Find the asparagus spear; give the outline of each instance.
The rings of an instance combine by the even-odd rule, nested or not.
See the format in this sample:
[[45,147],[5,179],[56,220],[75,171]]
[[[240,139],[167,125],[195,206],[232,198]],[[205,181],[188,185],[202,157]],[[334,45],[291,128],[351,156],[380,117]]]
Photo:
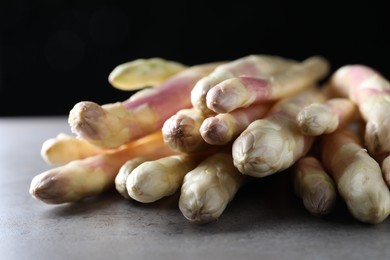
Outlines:
[[194,108],[200,111],[206,116],[216,114],[206,105],[206,97],[211,89],[218,84],[225,80],[239,76],[262,77],[266,77],[289,68],[293,65],[297,63],[296,61],[277,56],[267,55],[250,55],[243,57],[216,67],[214,71],[207,76],[198,81],[191,92],[191,102]]
[[206,101],[208,108],[217,113],[225,113],[230,112],[238,108],[247,107],[252,104],[275,100],[285,97],[290,96],[311,86],[326,76],[329,70],[329,65],[327,60],[319,56],[312,56],[304,61],[276,74],[265,77],[256,77],[245,75],[240,76],[225,80],[211,88],[208,92],[206,97]]
[[195,156],[191,156],[184,154],[180,154],[178,155],[173,155],[145,162],[141,164],[133,170],[132,170],[127,179],[126,184],[126,188],[130,197],[140,202],[147,203],[154,202],[162,198],[173,194],[181,188],[184,176],[196,166],[199,162],[199,158]]
[[95,155],[81,160],[72,161],[64,165],[49,170],[35,176],[32,180],[30,187],[30,193],[35,198],[49,204],[57,204],[77,201],[90,196],[97,195],[108,189],[113,188],[115,182],[115,178],[120,168],[125,162],[134,157],[145,156],[156,159],[165,156],[173,154],[172,150],[164,144],[161,133],[157,132],[123,146],[109,153]]
[[320,160],[312,156],[305,156],[297,161],[293,168],[293,177],[294,189],[298,197],[302,199],[304,206],[312,215],[317,216],[327,215],[333,211],[337,196],[337,191],[336,186],[333,180],[324,169]]
[[157,87],[153,93],[125,101],[108,104],[101,106],[94,102],[84,101],[78,103],[70,110],[68,121],[72,130],[79,138],[84,139],[97,146],[104,148],[115,148],[130,141],[146,135],[158,130],[168,118],[182,108],[188,108],[191,106],[190,93],[193,87],[198,80],[211,72],[219,63],[211,63],[202,65],[193,66],[173,76]]
[[235,165],[241,173],[257,177],[264,177],[286,169],[294,164],[300,158],[307,154],[315,138],[311,136],[306,136],[301,133],[295,120],[296,116],[302,108],[314,102],[323,102],[324,96],[317,90],[311,89],[281,100],[272,107],[270,113],[264,118],[253,121],[236,139],[233,144],[232,153]]
[[353,102],[346,98],[333,98],[328,100],[324,103],[314,103],[307,106],[300,111],[297,116],[297,121],[301,132],[306,135],[311,135],[316,136],[333,132],[345,126],[351,122],[359,117],[359,113],[356,106]]
[[220,217],[230,201],[233,199],[239,189],[248,178],[242,174],[234,167],[230,153],[219,152],[209,157],[203,161],[195,168],[186,174],[181,188],[181,192],[179,200],[179,208],[184,216],[192,222],[199,223],[207,223],[215,220]]
[[109,75],[108,79],[112,86],[121,90],[134,90],[149,86],[153,86],[162,84],[165,80],[174,75],[187,68],[187,66],[178,62],[167,60],[162,58],[154,57],[156,58],[142,59],[138,59],[127,62],[116,66],[113,70]]
[[339,193],[346,203],[349,210],[354,218],[362,222],[372,224],[377,224],[385,220],[390,213],[390,192],[383,179],[379,164],[369,155],[356,134],[348,128],[344,128],[330,134],[322,136],[322,144],[321,153],[323,165],[327,168],[329,172],[335,181]]

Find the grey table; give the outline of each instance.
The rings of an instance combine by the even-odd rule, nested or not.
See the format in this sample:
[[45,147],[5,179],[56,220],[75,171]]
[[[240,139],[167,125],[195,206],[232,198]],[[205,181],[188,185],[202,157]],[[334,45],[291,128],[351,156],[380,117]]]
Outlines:
[[368,225],[357,222],[351,217],[342,201],[338,202],[334,213],[324,218],[312,217],[303,207],[301,202],[293,193],[289,172],[281,173],[249,183],[242,188],[218,221],[205,225],[196,225],[187,221],[177,207],[178,196],[174,195],[151,204],[144,204],[124,199],[114,191],[77,203],[58,205],[48,205],[32,198],[28,192],[30,183],[34,176],[52,167],[46,164],[40,156],[40,149],[43,142],[61,132],[70,133],[65,117],[39,117],[35,118],[0,118],[0,259],[198,259],[367,259],[390,259],[390,218],[378,225]]

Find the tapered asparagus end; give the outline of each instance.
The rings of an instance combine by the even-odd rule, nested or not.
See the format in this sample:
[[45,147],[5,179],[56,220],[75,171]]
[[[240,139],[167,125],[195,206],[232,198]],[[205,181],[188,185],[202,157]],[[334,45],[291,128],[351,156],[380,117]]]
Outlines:
[[211,222],[219,218],[226,207],[228,202],[228,200],[219,186],[214,186],[206,191],[203,189],[195,190],[197,189],[186,189],[184,193],[183,191],[179,200],[179,208],[186,219],[198,224],[203,224]]
[[68,122],[71,128],[71,131],[81,138],[88,140],[94,140],[101,139],[105,132],[105,124],[103,124],[106,113],[104,109],[99,105],[93,102],[87,101],[83,101],[76,104],[70,112]]
[[72,131],[74,133],[79,137],[88,141],[93,144],[102,148],[116,148],[128,142],[137,136],[142,136],[144,128],[138,126],[137,123],[141,124],[126,109],[120,102],[118,102],[101,106],[93,102],[84,101],[76,104],[70,112],[68,121]]
[[390,129],[390,120],[387,116],[383,116],[380,120],[371,120],[366,123],[365,136],[365,141],[368,150],[371,154],[376,155],[380,155],[389,151],[390,151],[390,137],[388,129]]
[[162,130],[164,141],[172,150],[183,152],[196,152],[200,146],[202,146],[204,141],[200,136],[199,130],[201,122],[199,122],[195,119],[191,117],[184,114],[177,114],[166,120],[162,128]]
[[302,110],[297,116],[297,121],[299,128],[302,133],[306,135],[317,136],[325,133],[329,133],[334,131],[337,127],[339,122],[337,115],[333,112],[326,106],[322,104],[318,103],[313,103]]
[[228,125],[223,121],[216,117],[212,117],[205,119],[201,126],[200,131],[202,138],[208,143],[212,145],[222,145],[228,143],[231,139],[231,137]]
[[241,173],[256,177],[264,177],[282,170],[286,167],[285,161],[291,161],[291,153],[288,153],[288,148],[285,140],[279,131],[267,128],[269,129],[259,129],[259,131],[244,132],[234,141],[232,149],[233,161],[235,166]]
[[302,195],[303,203],[305,207],[312,215],[317,216],[322,216],[331,213],[334,208],[337,196],[335,195],[337,194],[334,187],[329,183],[321,182],[311,184],[309,189],[305,190]]
[[57,168],[44,172],[34,177],[31,183],[29,191],[32,196],[36,199],[44,202],[48,204],[59,204],[64,202],[62,199],[67,192],[65,188],[67,186],[55,176],[58,175],[58,169]]
[[128,178],[126,184],[127,189],[129,196],[135,200],[144,203],[149,203],[154,202],[158,200],[167,195],[170,195],[175,191],[169,192],[170,188],[170,181],[167,177],[165,173],[169,171],[163,164],[151,162],[146,162],[135,168]]
[[225,113],[230,112],[236,109],[241,108],[247,107],[252,104],[257,100],[270,100],[270,86],[269,81],[263,79],[247,77],[242,76],[225,80],[217,85],[209,91],[206,97],[206,102],[208,107],[212,110],[218,113]]

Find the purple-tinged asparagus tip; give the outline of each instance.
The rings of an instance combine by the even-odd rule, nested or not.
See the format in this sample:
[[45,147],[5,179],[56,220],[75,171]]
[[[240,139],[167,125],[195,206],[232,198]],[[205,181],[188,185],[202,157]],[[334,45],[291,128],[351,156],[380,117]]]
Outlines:
[[230,139],[228,135],[229,129],[226,123],[218,118],[216,117],[212,117],[205,119],[201,126],[200,131],[202,138],[208,143],[214,145],[221,145],[225,144],[230,141]]
[[89,140],[95,140],[100,139],[102,133],[106,132],[101,129],[105,125],[100,123],[104,120],[102,118],[106,116],[105,110],[99,105],[93,102],[87,101],[83,101],[76,104],[70,112],[68,122],[71,128],[71,131],[81,138]]

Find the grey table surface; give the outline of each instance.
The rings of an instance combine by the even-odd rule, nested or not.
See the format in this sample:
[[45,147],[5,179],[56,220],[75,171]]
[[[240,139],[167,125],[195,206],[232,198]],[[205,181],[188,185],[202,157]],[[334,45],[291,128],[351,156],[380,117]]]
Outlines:
[[343,202],[339,200],[334,212],[328,216],[322,218],[311,216],[304,208],[300,200],[294,195],[289,172],[283,172],[261,179],[257,179],[242,188],[217,221],[204,225],[196,225],[186,220],[177,207],[178,194],[150,204],[144,204],[123,199],[115,190],[77,203],[57,205],[48,205],[32,198],[29,192],[30,182],[34,176],[54,166],[45,163],[40,155],[40,149],[43,142],[61,132],[71,133],[65,117],[27,117],[25,118],[0,118],[0,259],[215,259],[390,259],[390,218],[377,225],[367,225],[354,220],[348,212]]

